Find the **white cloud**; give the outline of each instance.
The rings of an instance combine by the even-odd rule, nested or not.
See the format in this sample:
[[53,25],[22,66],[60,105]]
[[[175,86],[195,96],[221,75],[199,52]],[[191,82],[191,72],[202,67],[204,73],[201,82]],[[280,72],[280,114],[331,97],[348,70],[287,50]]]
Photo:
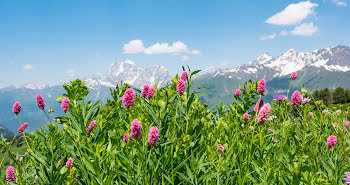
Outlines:
[[144,51],[144,46],[142,41],[140,40],[133,40],[128,43],[126,45],[125,43],[123,49],[125,54],[130,54],[139,53]]
[[265,21],[267,23],[277,25],[295,25],[300,23],[310,15],[314,13],[314,7],[316,7],[319,5],[315,3],[311,3],[310,1],[304,1],[306,2],[302,2],[295,4],[291,4],[287,6],[284,10],[274,15]]
[[131,54],[142,53],[151,55],[154,54],[175,54],[186,53],[190,54],[199,55],[201,51],[195,50],[189,50],[189,48],[183,42],[179,41],[173,43],[172,45],[168,43],[157,43],[152,45],[148,47],[145,47],[142,41],[143,40],[133,40],[128,43],[124,45],[123,49],[125,54]]
[[73,77],[75,74],[75,70],[73,69],[68,69],[67,71],[67,75],[71,77]]
[[304,23],[300,25],[295,27],[294,29],[290,31],[286,31],[286,30],[281,31],[280,35],[284,36],[287,35],[294,35],[307,36],[311,36],[318,31],[318,27],[314,26],[314,23],[312,22],[308,23]]
[[22,69],[27,70],[32,70],[33,68],[34,67],[30,64],[28,64],[22,67],[24,68]]
[[276,33],[273,34],[260,37],[260,41],[261,40],[274,39],[276,37]]
[[339,6],[343,6],[346,7],[347,6],[347,2],[338,0],[332,0],[333,3]]

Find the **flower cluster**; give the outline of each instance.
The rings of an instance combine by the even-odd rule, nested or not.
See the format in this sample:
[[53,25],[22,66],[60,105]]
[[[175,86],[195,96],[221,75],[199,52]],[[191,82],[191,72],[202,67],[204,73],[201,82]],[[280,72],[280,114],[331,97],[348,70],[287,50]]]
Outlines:
[[64,98],[61,103],[61,107],[66,114],[69,109],[70,100],[68,98]]
[[265,92],[266,88],[266,83],[264,79],[261,79],[259,83],[258,82],[257,91],[261,94],[263,94]]
[[239,89],[238,88],[235,92],[235,96],[240,96],[241,94],[241,90]]
[[19,114],[21,110],[21,106],[20,102],[15,102],[15,103],[13,107],[13,113],[17,115]]
[[270,104],[268,103],[264,105],[260,110],[258,114],[258,122],[262,124],[266,122],[268,118],[270,111]]
[[291,100],[291,104],[294,106],[299,106],[303,99],[299,91],[296,90],[292,95]]
[[41,94],[37,94],[36,98],[37,100],[37,106],[42,110],[46,109],[45,108],[45,102]]
[[152,127],[149,132],[148,139],[148,143],[152,146],[156,145],[157,141],[158,141],[159,135],[158,127]]
[[337,143],[337,137],[333,135],[332,135],[328,137],[327,142],[328,147],[330,148],[334,147]]
[[179,80],[177,86],[177,91],[180,96],[184,93],[186,86],[186,82],[184,80],[180,79]]
[[225,149],[223,146],[224,145],[218,144],[217,146],[221,156],[222,156]]
[[24,124],[23,122],[23,126],[22,124],[18,129],[18,133],[20,133],[25,132],[23,131],[27,128],[28,124],[26,121]]
[[131,123],[131,127],[130,128],[131,132],[130,134],[131,138],[137,139],[138,137],[142,135],[141,129],[142,127],[141,123],[138,119],[134,119]]
[[73,164],[73,160],[74,162],[73,158],[69,158],[67,162],[66,161],[66,166],[67,168],[71,168]]
[[135,94],[131,88],[128,88],[124,93],[122,100],[123,105],[127,108],[129,108],[133,106],[134,106],[135,98]]
[[86,132],[89,133],[91,132],[96,125],[96,120],[92,120],[91,122],[86,129]]
[[6,179],[8,182],[12,182],[15,183],[16,181],[14,168],[11,166],[9,166],[6,170]]

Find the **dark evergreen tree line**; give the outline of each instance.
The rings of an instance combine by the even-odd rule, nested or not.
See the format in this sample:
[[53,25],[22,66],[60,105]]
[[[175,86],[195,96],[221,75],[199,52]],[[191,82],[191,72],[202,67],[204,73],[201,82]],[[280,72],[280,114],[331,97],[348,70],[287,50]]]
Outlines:
[[321,100],[326,104],[339,104],[350,103],[350,91],[349,89],[345,89],[341,87],[338,87],[338,88],[330,90],[327,88],[321,90],[317,90],[313,92],[313,98],[316,100]]

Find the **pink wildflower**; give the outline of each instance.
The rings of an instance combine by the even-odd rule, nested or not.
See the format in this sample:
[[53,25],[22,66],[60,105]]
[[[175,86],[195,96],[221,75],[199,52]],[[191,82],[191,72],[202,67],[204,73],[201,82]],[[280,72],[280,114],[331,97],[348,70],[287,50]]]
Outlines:
[[18,128],[18,132],[20,133],[24,132],[24,131],[28,125],[28,123],[26,122]]
[[180,96],[184,93],[186,86],[186,82],[184,80],[180,79],[178,82],[177,89],[177,91]]
[[270,104],[268,103],[264,105],[260,110],[258,114],[258,119],[259,123],[263,124],[264,123],[267,121],[270,111]]
[[21,106],[20,102],[15,102],[15,103],[13,107],[13,113],[17,115],[19,114],[21,110]]
[[69,109],[70,100],[68,98],[64,98],[61,103],[61,107],[66,114]]
[[185,72],[184,70],[182,74],[181,73],[181,78],[180,79],[186,82],[187,74],[186,70]]
[[247,113],[244,113],[243,118],[243,119],[248,120],[250,117],[251,116]]
[[333,135],[332,135],[328,137],[327,142],[328,147],[330,148],[334,147],[337,143],[337,137]]
[[290,76],[290,79],[294,80],[297,79],[297,73],[296,72],[292,72]]
[[158,141],[159,135],[158,127],[152,127],[149,132],[148,139],[148,143],[152,146],[156,145],[157,141]]
[[131,124],[131,128],[130,129],[131,131],[130,136],[135,139],[136,139],[140,136],[142,135],[141,129],[142,127],[141,123],[138,119],[134,119]]
[[349,126],[349,122],[347,121],[343,121],[343,126],[348,127]]
[[291,100],[292,105],[295,106],[299,106],[303,99],[299,91],[296,90],[292,95]]
[[9,166],[6,170],[6,179],[8,182],[12,182],[15,183],[16,181],[14,168],[11,166]]
[[151,86],[148,91],[148,98],[151,99],[154,95],[155,91],[155,87],[153,86]]
[[122,102],[125,106],[127,108],[134,106],[135,96],[135,94],[131,88],[128,88],[124,93],[124,95],[122,99]]
[[313,117],[313,113],[311,112],[309,112],[308,115],[309,117]]
[[127,143],[129,142],[129,138],[127,133],[125,133],[123,139],[124,142]]
[[238,88],[235,92],[235,96],[240,96],[241,94],[241,90],[239,89]]
[[265,92],[266,88],[266,83],[264,79],[261,79],[258,85],[257,90],[260,94],[263,94]]
[[37,94],[36,99],[37,99],[37,103],[38,107],[42,110],[44,110],[45,106],[45,102],[41,94]]
[[262,99],[258,100],[258,101],[255,106],[254,110],[255,112],[259,112],[260,108],[262,107],[264,103],[263,99]]
[[222,156],[223,153],[225,148],[220,144],[217,145],[217,146],[221,156]]
[[73,166],[73,160],[74,162],[73,158],[69,158],[67,162],[66,161],[66,166],[67,168],[71,168],[72,164]]
[[21,163],[23,161],[23,157],[20,157],[19,159],[19,163]]
[[86,128],[86,132],[89,133],[91,132],[96,125],[96,120],[92,120],[88,127]]
[[145,84],[142,90],[141,95],[143,98],[146,98],[148,94],[149,89],[149,85],[147,84]]
[[345,184],[350,184],[350,172],[345,172],[345,178],[342,179],[345,181]]

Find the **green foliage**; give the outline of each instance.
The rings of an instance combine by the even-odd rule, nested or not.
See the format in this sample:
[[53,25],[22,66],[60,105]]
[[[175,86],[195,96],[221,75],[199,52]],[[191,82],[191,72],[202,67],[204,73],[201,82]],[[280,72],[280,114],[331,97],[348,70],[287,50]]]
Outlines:
[[[342,122],[349,119],[349,110],[328,109],[322,102],[304,103],[297,107],[292,107],[289,100],[278,103],[272,102],[270,117],[277,116],[263,124],[256,122],[257,114],[251,111],[261,95],[256,92],[257,82],[249,81],[240,87],[242,95],[235,98],[229,108],[221,104],[216,110],[210,110],[207,104],[202,104],[200,100],[201,92],[195,91],[201,89],[193,86],[192,77],[200,71],[192,71],[188,68],[188,73],[185,93],[180,96],[177,92],[177,84],[179,76],[174,77],[166,86],[159,88],[155,83],[155,96],[149,99],[139,95],[140,89],[133,88],[136,95],[134,107],[126,108],[122,103],[122,98],[129,85],[122,83],[111,90],[111,98],[104,103],[100,101],[94,102],[85,99],[89,91],[81,80],[72,80],[70,85],[63,85],[67,92],[56,100],[60,102],[64,96],[71,100],[70,109],[66,114],[54,119],[55,121],[37,131],[26,135],[23,146],[28,142],[25,154],[14,151],[9,147],[13,143],[3,140],[1,146],[11,158],[10,165],[15,167],[17,184],[341,184],[344,172],[350,169],[349,156],[349,147],[350,142],[348,128],[343,126]],[[137,139],[130,138],[129,142],[123,142],[123,136],[130,133],[130,123],[136,118],[142,122],[142,135]],[[159,127],[159,138],[156,146],[151,146],[148,142],[149,129],[154,126]],[[334,148],[328,148],[326,140],[331,135],[336,135],[339,141]],[[98,123],[90,133],[86,129],[93,119]],[[74,159],[73,165],[70,169],[65,164],[70,157]],[[248,111],[251,115],[250,120],[244,120],[242,115]],[[217,144],[222,144],[225,149],[221,156]],[[19,163],[19,156],[24,155],[24,160]],[[310,96],[307,92],[303,92],[304,97]],[[313,112],[313,117],[308,116],[308,112]]]

